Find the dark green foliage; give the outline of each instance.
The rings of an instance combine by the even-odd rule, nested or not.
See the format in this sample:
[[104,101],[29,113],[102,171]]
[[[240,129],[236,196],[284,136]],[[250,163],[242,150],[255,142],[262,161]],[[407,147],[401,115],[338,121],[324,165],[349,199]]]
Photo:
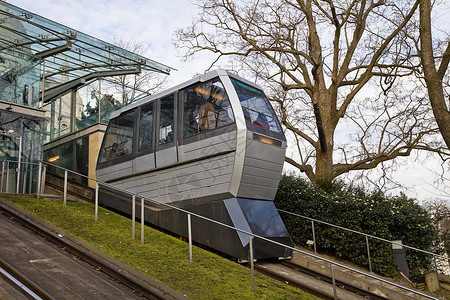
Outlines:
[[[340,182],[329,187],[329,194],[303,179],[284,175],[281,180],[275,202],[276,206],[280,209],[298,214],[389,240],[402,240],[404,244],[417,248],[430,251],[436,239],[437,231],[431,217],[427,214],[426,210],[404,195],[396,196],[387,196],[381,192],[368,193],[361,188],[349,187]],[[314,222],[318,250],[350,260],[359,265],[369,267],[365,236]],[[397,272],[393,262],[392,245],[375,239],[369,238],[371,261],[373,271],[393,277]],[[307,240],[312,240],[312,226],[311,221],[302,218],[280,213],[294,241],[300,245],[306,245]],[[421,271],[430,268],[431,257],[412,250],[407,250],[407,260],[413,280],[422,281]]]

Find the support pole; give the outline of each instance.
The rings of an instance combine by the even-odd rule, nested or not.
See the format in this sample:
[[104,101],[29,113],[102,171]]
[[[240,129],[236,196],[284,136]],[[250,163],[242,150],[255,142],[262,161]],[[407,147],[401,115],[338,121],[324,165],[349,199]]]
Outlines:
[[9,166],[10,162],[8,161],[6,161],[6,181],[5,192],[8,193],[9,183]]
[[252,281],[252,288],[254,292],[255,290],[255,284],[254,269],[254,265],[253,248],[253,239],[252,235],[249,235],[249,242],[250,260],[251,267]]
[[439,279],[438,268],[437,269],[436,257],[434,254],[433,257],[435,267],[438,286],[439,290],[440,298],[444,298],[443,297],[441,286]]
[[313,238],[314,248],[314,252],[317,253],[316,242],[315,231],[314,222],[312,219],[311,223],[312,221],[312,230]]
[[42,163],[40,160],[38,167],[38,174],[37,191],[37,198],[40,198],[41,182],[42,176],[41,172],[42,174]]
[[98,200],[99,185],[97,181],[96,180],[95,195],[95,221],[99,220],[98,219],[98,202],[99,198]]
[[331,273],[333,286],[334,298],[335,300],[339,299],[337,297],[336,280],[335,282],[334,269],[333,264],[330,264],[331,268]]
[[3,193],[3,189],[4,175],[5,165],[5,161],[2,161],[2,167],[1,176],[0,189],[0,193]]
[[135,228],[136,210],[136,202],[135,204],[136,199],[136,195],[134,193],[132,196],[132,240],[136,239],[135,238]]
[[188,214],[188,230],[189,248],[189,261],[191,265],[192,263],[192,235],[191,218],[191,214]]
[[67,196],[67,181],[68,173],[66,169],[64,172],[64,193],[63,200],[64,206],[66,206]]
[[40,186],[41,191],[40,193],[41,195],[45,193],[45,187],[46,175],[47,165],[44,165],[41,187]]
[[368,237],[366,234],[365,238],[366,236],[366,243],[368,256],[369,268],[370,272],[372,272],[371,258],[370,254],[370,250]]
[[144,208],[144,198],[141,198],[141,244],[144,244],[144,225],[145,221]]
[[21,169],[21,165],[22,147],[22,138],[23,137],[19,136],[19,150],[18,157],[17,180],[16,193],[19,194],[20,178]]

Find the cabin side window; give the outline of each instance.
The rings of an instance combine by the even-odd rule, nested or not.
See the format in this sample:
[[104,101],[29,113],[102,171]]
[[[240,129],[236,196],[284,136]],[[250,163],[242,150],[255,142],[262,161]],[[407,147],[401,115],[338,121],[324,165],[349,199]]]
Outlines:
[[153,144],[153,102],[143,106],[141,110],[140,122],[139,127],[139,151],[146,149],[152,148]]
[[101,152],[101,156],[100,161],[101,163],[118,158],[126,156],[132,153],[133,141],[134,115],[134,110],[118,117],[110,121],[109,125],[105,134],[104,141]]
[[160,113],[159,136],[159,145],[161,145],[175,141],[174,140],[174,127],[175,129],[174,122],[174,94],[166,97],[160,100]]
[[218,79],[211,81],[186,90],[184,102],[184,114],[183,121],[184,127],[183,131],[184,137],[187,137],[202,132],[225,126],[234,122],[234,117],[228,97],[222,84]]
[[238,95],[244,114],[244,118],[246,119],[246,123],[264,129],[279,133],[283,132],[282,131],[281,127],[271,106],[266,96],[262,91],[244,83],[231,78],[230,78]]

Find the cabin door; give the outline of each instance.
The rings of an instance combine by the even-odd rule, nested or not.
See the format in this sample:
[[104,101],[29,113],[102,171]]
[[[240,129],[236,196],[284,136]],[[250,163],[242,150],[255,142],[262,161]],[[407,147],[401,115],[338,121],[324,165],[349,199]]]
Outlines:
[[175,95],[173,94],[163,98],[158,101],[159,119],[157,124],[158,128],[157,133],[157,145],[155,154],[156,163],[156,167],[159,168],[174,164],[178,162],[177,156],[176,139],[177,135],[176,118],[176,110]]

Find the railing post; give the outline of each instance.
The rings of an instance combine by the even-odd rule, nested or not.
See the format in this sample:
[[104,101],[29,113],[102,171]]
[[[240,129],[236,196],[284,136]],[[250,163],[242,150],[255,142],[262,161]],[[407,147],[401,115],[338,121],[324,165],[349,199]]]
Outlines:
[[437,269],[436,257],[434,254],[433,257],[436,273],[437,281],[439,290],[440,298],[443,298],[441,287],[439,279],[438,268]]
[[66,169],[64,172],[64,194],[63,198],[64,206],[66,206],[67,196],[67,181],[68,173]]
[[315,230],[314,224],[314,220],[310,221],[312,222],[312,230],[313,238],[314,248],[314,252],[317,253],[316,243]]
[[99,201],[98,197],[99,187],[98,181],[96,181],[95,194],[95,221],[99,220],[98,219],[98,199]]
[[[21,171],[24,173],[22,177],[21,175],[22,183],[22,189],[21,193],[24,194],[25,194],[26,189],[27,179],[28,163],[26,162],[24,163],[23,164],[25,164],[26,165],[22,167],[23,170]],[[22,165],[22,162],[21,164]]]
[[3,193],[3,189],[4,177],[5,161],[2,161],[2,167],[1,176],[0,189],[0,193]]
[[336,300],[338,299],[337,296],[336,282],[334,274],[334,268],[332,263],[330,264],[331,268],[331,274],[333,286],[334,298]]
[[8,193],[9,181],[9,162],[7,159],[6,164],[6,180],[5,193]]
[[41,171],[42,173],[42,163],[40,160],[38,167],[38,174],[37,191],[37,198],[40,198],[41,186],[41,182],[42,176]]
[[249,242],[250,260],[251,267],[252,283],[252,288],[254,292],[255,290],[255,286],[254,269],[254,265],[253,248],[253,236],[251,235],[249,235]]
[[20,162],[17,162],[17,169],[16,167],[17,172],[16,187],[16,194],[19,194],[20,177]]
[[144,244],[144,225],[145,221],[144,208],[144,199],[142,196],[141,201],[141,244]]
[[192,263],[192,235],[191,218],[191,214],[189,214],[187,215],[188,219],[188,230],[189,248],[189,261],[191,265]]
[[136,199],[136,195],[134,193],[132,196],[132,240],[136,239],[135,238],[135,228],[136,210],[136,202],[135,204]]
[[370,254],[370,250],[368,237],[369,236],[365,235],[366,239],[367,252],[368,256],[369,267],[369,271],[372,272],[371,258]]
[[41,184],[40,189],[40,193],[41,195],[45,193],[45,185],[46,177],[47,165],[44,164],[44,166],[43,171]]

